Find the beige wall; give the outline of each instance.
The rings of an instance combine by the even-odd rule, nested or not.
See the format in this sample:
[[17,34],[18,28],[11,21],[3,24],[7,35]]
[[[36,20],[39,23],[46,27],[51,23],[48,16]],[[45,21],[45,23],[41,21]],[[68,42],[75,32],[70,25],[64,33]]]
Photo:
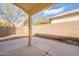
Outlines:
[[[53,21],[52,20],[52,24],[43,25],[35,26],[33,28],[33,33],[36,32],[37,33],[41,33],[55,35],[66,36],[75,37],[79,37],[79,15],[75,15],[77,16],[63,18],[57,19],[56,18],[57,22]],[[60,19],[61,22],[59,22]]]
[[46,34],[55,35],[66,36],[75,37],[79,37],[79,22],[69,22],[65,23],[53,24],[42,25],[33,27],[33,34],[37,33]]
[[17,27],[16,31],[16,35],[19,35],[26,36],[24,35],[28,36],[28,26],[20,26],[22,27]]
[[73,15],[75,16],[67,17],[58,18],[54,20],[52,19],[51,23],[54,24],[52,23],[57,23],[66,22],[77,21],[79,21],[79,15]]
[[[78,16],[73,16],[75,17],[71,17],[59,19],[57,20],[68,20],[68,22],[55,23],[42,25],[33,26],[32,30],[33,34],[32,35],[36,34],[37,33],[49,34],[54,35],[66,36],[75,37],[79,37],[79,20],[78,22],[79,18]],[[28,26],[26,26],[22,28],[18,28],[17,31],[17,33],[23,35],[21,33],[26,33],[24,35],[28,35]],[[69,20],[73,20],[74,21],[69,21]],[[19,30],[20,29],[20,32]]]

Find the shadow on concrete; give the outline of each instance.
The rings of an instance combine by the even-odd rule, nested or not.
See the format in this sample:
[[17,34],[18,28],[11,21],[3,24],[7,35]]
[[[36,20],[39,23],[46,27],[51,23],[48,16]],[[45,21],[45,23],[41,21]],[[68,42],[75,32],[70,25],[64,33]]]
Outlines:
[[42,34],[38,33],[34,35],[38,37],[46,38],[58,41],[62,42],[73,45],[79,46],[79,38],[75,37],[62,36],[53,35],[47,34]]

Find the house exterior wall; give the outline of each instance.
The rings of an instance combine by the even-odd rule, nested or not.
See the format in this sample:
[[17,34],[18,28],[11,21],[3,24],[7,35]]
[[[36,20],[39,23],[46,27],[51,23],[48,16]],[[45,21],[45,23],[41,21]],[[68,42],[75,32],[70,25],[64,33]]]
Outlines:
[[51,22],[52,24],[57,23],[69,22],[74,21],[79,21],[79,15],[73,15],[75,16],[68,17],[64,17],[56,19],[53,20],[53,18]]

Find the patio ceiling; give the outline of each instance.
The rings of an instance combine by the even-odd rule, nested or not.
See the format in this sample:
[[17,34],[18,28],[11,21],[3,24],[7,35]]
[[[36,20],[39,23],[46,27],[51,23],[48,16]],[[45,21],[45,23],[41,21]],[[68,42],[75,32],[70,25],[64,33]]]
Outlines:
[[30,15],[32,15],[36,13],[41,11],[42,10],[47,9],[49,7],[56,5],[58,3],[18,3],[14,4],[16,5],[22,9]]

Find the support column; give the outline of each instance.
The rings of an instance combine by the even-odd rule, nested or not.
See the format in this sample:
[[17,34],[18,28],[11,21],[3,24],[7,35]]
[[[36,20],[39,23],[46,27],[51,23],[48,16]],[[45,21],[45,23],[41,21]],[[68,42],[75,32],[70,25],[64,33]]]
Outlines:
[[28,19],[29,23],[29,35],[28,46],[31,46],[32,34],[32,19],[30,14],[29,16],[29,21]]

